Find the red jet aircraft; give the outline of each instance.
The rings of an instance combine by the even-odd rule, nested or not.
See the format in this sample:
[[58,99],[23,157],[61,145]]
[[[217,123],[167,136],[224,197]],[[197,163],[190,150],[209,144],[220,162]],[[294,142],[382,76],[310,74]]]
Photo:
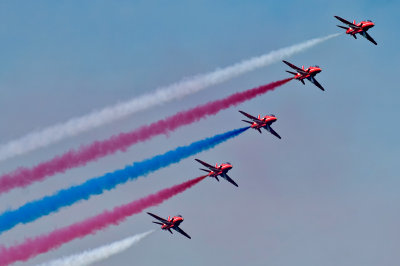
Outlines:
[[315,77],[315,75],[321,72],[321,68],[318,66],[311,66],[306,69],[305,70],[303,65],[302,68],[300,68],[284,60],[283,61],[283,62],[293,69],[294,69],[298,72],[297,73],[289,71],[285,71],[287,72],[294,75],[294,79],[296,79],[300,81],[305,85],[304,79],[307,79],[323,91],[324,91],[324,89],[314,77]]
[[232,184],[237,187],[239,186],[227,175],[227,172],[232,169],[232,165],[229,163],[222,163],[219,167],[217,163],[215,166],[215,167],[209,164],[198,159],[195,159],[196,161],[200,163],[204,166],[208,168],[209,169],[204,169],[200,168],[200,170],[207,172],[208,172],[208,176],[213,177],[218,181],[219,181],[218,176],[220,176],[225,179]]
[[278,138],[281,139],[281,138],[278,133],[274,131],[271,127],[271,124],[275,122],[277,119],[274,114],[264,116],[262,119],[260,114],[258,117],[251,116],[251,115],[246,113],[242,111],[238,111],[250,119],[254,121],[253,122],[245,120],[241,120],[247,123],[251,124],[251,128],[253,128],[259,131],[259,133],[262,133],[261,130],[262,127]]
[[377,45],[376,41],[366,32],[371,28],[374,27],[374,23],[370,20],[362,21],[359,23],[357,25],[355,19],[353,23],[352,23],[338,16],[333,16],[337,19],[348,26],[349,27],[346,27],[338,25],[337,26],[341,28],[346,29],[346,34],[350,34],[351,35],[356,39],[357,39],[356,35],[357,33],[364,37],[371,42],[376,45]]
[[178,215],[171,218],[170,219],[170,215],[167,220],[160,217],[156,215],[149,212],[147,212],[148,214],[161,222],[159,222],[153,221],[153,223],[161,225],[161,229],[163,230],[167,230],[172,234],[171,228],[178,232],[190,239],[191,239],[191,237],[181,229],[180,230],[179,226],[183,221],[184,220],[181,215]]

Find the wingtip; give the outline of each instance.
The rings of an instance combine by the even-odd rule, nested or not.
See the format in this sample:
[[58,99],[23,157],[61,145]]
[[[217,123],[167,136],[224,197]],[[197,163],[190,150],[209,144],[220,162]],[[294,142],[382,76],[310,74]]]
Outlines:
[[231,181],[233,182],[228,182],[230,183],[236,187],[240,187],[235,183],[237,182]]

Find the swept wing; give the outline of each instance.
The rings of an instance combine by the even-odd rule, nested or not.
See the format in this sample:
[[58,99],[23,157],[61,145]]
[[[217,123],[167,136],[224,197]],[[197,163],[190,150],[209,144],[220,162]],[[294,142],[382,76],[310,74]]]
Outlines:
[[190,239],[192,238],[185,232],[177,226],[171,228],[178,232]]

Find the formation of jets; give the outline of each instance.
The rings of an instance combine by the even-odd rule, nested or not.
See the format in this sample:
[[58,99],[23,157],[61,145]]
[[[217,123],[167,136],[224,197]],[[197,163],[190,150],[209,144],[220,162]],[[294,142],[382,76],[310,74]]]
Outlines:
[[[302,65],[301,69],[288,61],[283,60],[284,63],[297,72],[285,71],[293,75],[293,79],[299,80],[301,82],[305,85],[304,79],[308,80],[323,91],[325,90],[319,82],[314,77],[323,70],[317,65],[311,66],[306,69]],[[367,32],[370,28],[374,27],[374,23],[370,20],[362,21],[356,24],[355,19],[353,23],[352,23],[338,16],[333,16],[338,20],[347,25],[347,27],[336,25],[341,28],[346,29],[346,33],[357,39],[356,34],[359,34],[374,44],[377,45],[375,41]],[[252,121],[245,120],[241,120],[251,125],[249,126],[261,133],[262,128],[278,138],[281,139],[280,135],[271,128],[271,124],[277,121],[276,116],[272,114],[263,116],[259,115],[255,117],[241,110],[239,112]],[[227,172],[232,169],[232,164],[228,162],[213,166],[205,162],[198,159],[194,159],[208,169],[199,168],[201,170],[207,172],[207,176],[214,178],[218,181],[220,176],[235,186],[238,187],[237,183],[227,175]],[[154,214],[148,212],[148,214],[159,221],[159,222],[154,221],[152,222],[160,225],[162,230],[167,230],[172,234],[171,228],[190,239],[192,238],[180,228],[178,227],[184,220],[181,215],[173,216],[172,218],[164,219]]]

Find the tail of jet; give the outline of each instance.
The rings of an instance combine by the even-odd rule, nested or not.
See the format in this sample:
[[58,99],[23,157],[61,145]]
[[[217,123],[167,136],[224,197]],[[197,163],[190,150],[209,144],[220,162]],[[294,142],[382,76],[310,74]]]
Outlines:
[[253,124],[253,122],[245,120],[241,120],[244,122],[251,124]]
[[[199,169],[208,173],[210,173],[210,170],[205,169],[201,168],[199,168]],[[214,177],[219,183],[219,180],[217,176],[214,176]]]

